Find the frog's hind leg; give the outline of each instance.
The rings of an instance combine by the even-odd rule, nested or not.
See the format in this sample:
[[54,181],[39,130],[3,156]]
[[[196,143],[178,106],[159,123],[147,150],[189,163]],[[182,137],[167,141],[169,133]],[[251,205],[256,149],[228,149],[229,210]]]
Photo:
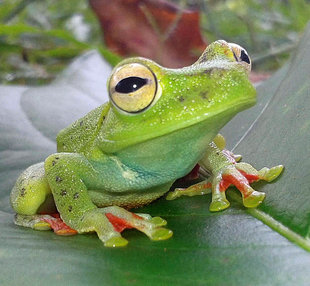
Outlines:
[[55,211],[55,206],[51,195],[51,191],[49,185],[45,176],[44,167],[44,163],[39,163],[29,167],[20,175],[15,184],[11,192],[10,200],[12,207],[18,214],[27,215],[32,215],[37,214],[40,210],[46,212],[50,211]]
[[44,163],[38,163],[27,168],[18,178],[15,185],[12,190],[10,198],[12,206],[16,213],[15,220],[15,224],[26,227],[29,227],[38,230],[49,230],[52,228],[58,234],[72,234],[72,230],[67,227],[59,218],[48,214],[56,213],[57,211],[49,185],[45,176],[44,167]]

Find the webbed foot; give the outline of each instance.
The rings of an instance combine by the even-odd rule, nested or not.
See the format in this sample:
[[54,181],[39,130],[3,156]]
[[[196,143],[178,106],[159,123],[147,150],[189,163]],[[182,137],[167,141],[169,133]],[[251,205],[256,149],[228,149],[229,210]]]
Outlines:
[[212,174],[210,178],[204,181],[200,182],[185,189],[178,188],[167,194],[167,200],[172,200],[182,196],[192,196],[208,194],[212,192],[212,201],[209,208],[212,212],[224,210],[230,206],[229,202],[226,198],[225,191],[229,186],[234,185],[241,192],[244,206],[248,208],[254,208],[261,204],[265,197],[265,193],[256,191],[249,184],[256,181],[263,180],[270,182],[277,178],[281,173],[284,167],[281,164],[272,168],[264,168],[258,171],[248,163],[238,163],[235,161],[231,161],[224,165],[218,170]]
[[213,193],[211,206],[210,207],[210,211],[215,211],[222,210],[228,207],[227,201],[225,196],[225,192],[228,187],[232,185],[236,187],[240,191],[242,195],[243,205],[248,208],[254,208],[261,204],[265,197],[265,193],[256,191],[249,184],[260,180],[264,180],[270,182],[275,179],[279,176],[283,169],[282,165],[277,166],[270,169],[264,168],[258,171],[253,167],[249,164],[245,163],[234,163],[223,167],[213,176],[212,183],[212,193]]
[[105,215],[113,226],[116,232],[121,232],[127,228],[135,228],[140,231],[144,233],[152,240],[165,240],[170,238],[174,234],[171,230],[161,227],[167,224],[166,220],[159,217],[152,217],[147,214],[135,214],[128,211],[122,208],[115,206],[104,208]]
[[146,234],[150,239],[155,241],[168,239],[173,235],[172,231],[163,227],[168,223],[165,220],[159,217],[152,217],[147,214],[135,214],[117,206],[113,206],[109,207],[94,209],[86,213],[83,217],[83,219],[77,229],[81,232],[95,231],[100,239],[103,241],[105,246],[110,247],[121,247],[127,245],[128,241],[121,236],[121,232],[126,229],[134,228]]
[[250,208],[256,207],[261,204],[265,197],[265,193],[256,191],[249,185],[256,181],[263,180],[270,182],[277,178],[281,173],[284,167],[281,164],[270,169],[265,167],[258,171],[248,163],[239,162],[241,158],[241,155],[236,155],[225,148],[225,139],[222,135],[218,134],[208,146],[205,155],[199,163],[200,166],[204,172],[211,174],[208,179],[185,189],[177,189],[167,195],[167,199],[171,200],[184,195],[189,196],[201,195],[209,193],[212,191],[212,201],[210,205],[210,211],[220,211],[228,208],[230,204],[226,198],[225,192],[228,187],[232,185],[236,187],[241,192],[244,206]]

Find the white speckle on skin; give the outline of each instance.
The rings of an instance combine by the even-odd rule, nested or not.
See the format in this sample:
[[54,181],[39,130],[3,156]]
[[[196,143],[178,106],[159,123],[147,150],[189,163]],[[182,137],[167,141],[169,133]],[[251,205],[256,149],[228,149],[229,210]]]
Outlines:
[[120,172],[123,178],[130,180],[134,180],[138,175],[137,173],[127,168],[118,158],[114,157],[111,156],[110,158],[114,161],[119,168],[120,170]]

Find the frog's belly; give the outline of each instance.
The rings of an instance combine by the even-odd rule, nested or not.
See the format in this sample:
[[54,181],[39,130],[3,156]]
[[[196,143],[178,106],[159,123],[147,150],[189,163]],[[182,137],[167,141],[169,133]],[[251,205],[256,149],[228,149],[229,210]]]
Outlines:
[[99,207],[103,207],[115,205],[127,208],[129,209],[139,207],[147,204],[155,200],[163,195],[168,191],[172,184],[173,183],[168,183],[170,184],[161,185],[151,189],[146,189],[146,190],[127,193],[119,193],[91,190],[88,191],[92,201],[95,205]]

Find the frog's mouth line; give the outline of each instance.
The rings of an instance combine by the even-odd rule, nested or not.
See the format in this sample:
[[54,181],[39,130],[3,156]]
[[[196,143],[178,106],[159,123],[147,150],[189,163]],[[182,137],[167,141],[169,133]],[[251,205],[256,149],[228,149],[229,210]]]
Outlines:
[[[215,131],[216,133],[236,115],[240,112],[253,106],[256,102],[256,98],[247,99],[242,101],[239,100],[237,104],[233,104],[229,106],[229,108],[222,109],[215,112],[207,112],[192,119],[179,124],[175,124],[174,126],[160,129],[160,133],[159,131],[157,136],[156,132],[154,132],[153,136],[146,140],[154,138],[167,134],[169,134],[178,130],[184,129],[203,122],[206,121],[212,121],[216,120],[223,122],[222,124],[219,122],[218,128],[216,128],[216,124],[214,124]],[[218,120],[218,117],[225,113],[227,114],[223,120]],[[147,136],[144,137],[147,138]]]
[[[203,114],[181,123],[166,126],[162,128],[157,128],[151,135],[148,133],[141,134],[138,136],[128,138],[128,137],[124,140],[111,140],[104,138],[104,141],[113,149],[112,152],[118,151],[136,144],[143,142],[178,131],[179,130],[187,128],[200,123],[204,121],[213,121],[209,122],[214,130],[215,136],[222,127],[226,124],[236,115],[240,112],[255,105],[256,101],[256,96],[250,97],[252,98],[247,97],[242,100],[239,99],[234,105],[233,103],[227,108],[219,109],[215,111],[209,113],[207,112]],[[219,116],[224,114],[226,113],[225,117],[219,118]]]

